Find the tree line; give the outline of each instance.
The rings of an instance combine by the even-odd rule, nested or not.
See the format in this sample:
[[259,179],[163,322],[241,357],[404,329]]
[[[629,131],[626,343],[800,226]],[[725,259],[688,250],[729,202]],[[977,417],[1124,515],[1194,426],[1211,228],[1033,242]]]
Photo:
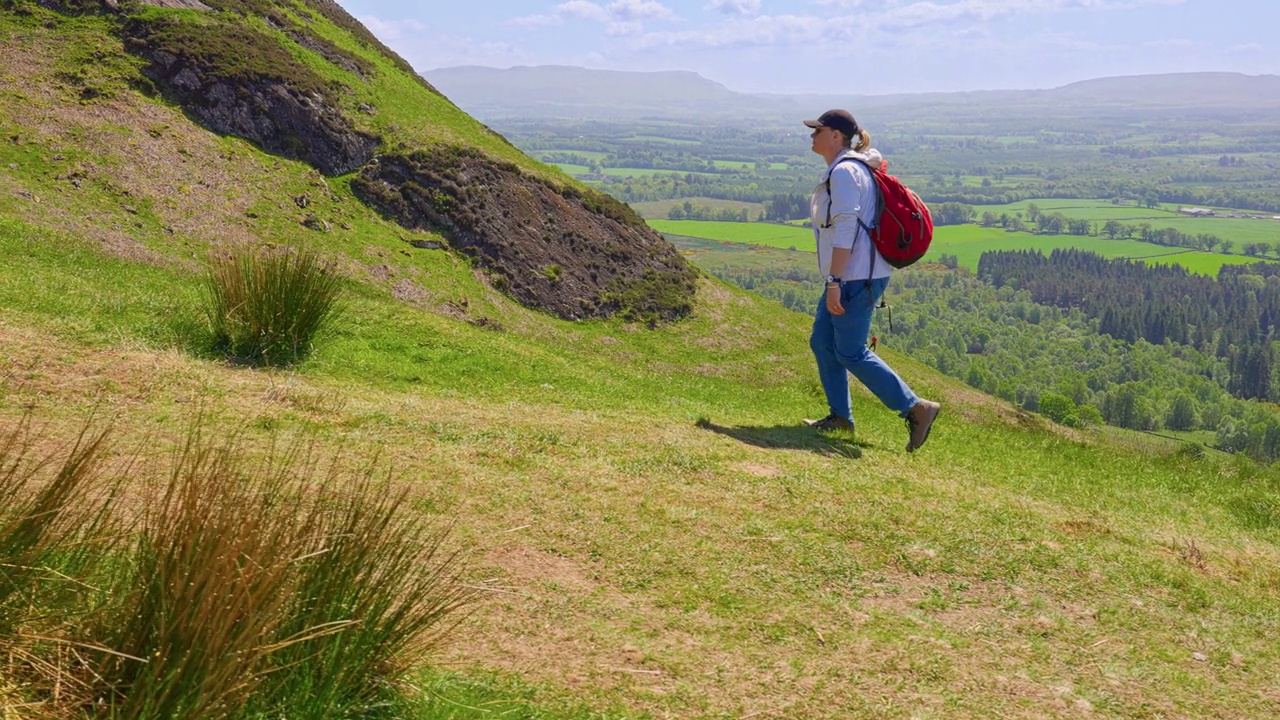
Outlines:
[[1265,263],[1223,267],[1216,279],[1193,274],[1178,265],[1152,265],[1126,260],[1109,260],[1081,250],[1054,250],[1048,257],[1036,251],[1002,251],[982,254],[977,275],[995,286],[1028,291],[1033,301],[1061,308],[1077,308],[1098,321],[1098,331],[1129,343],[1142,339],[1150,343],[1188,346],[1224,361],[1229,373],[1224,387],[1236,397],[1272,401],[1280,397],[1280,385],[1274,376],[1276,340],[1280,338],[1280,265]]

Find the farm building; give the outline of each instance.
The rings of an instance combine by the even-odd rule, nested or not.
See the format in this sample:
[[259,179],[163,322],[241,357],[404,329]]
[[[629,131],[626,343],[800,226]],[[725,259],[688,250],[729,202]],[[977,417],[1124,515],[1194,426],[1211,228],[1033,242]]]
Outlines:
[[1203,208],[1187,207],[1179,208],[1179,213],[1194,217],[1212,217],[1216,213],[1212,210]]

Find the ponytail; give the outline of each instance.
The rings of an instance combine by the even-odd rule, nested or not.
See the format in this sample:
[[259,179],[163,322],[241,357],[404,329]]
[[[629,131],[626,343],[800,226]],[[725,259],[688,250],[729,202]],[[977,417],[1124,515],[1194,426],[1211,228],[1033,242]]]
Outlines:
[[864,129],[859,128],[857,132],[858,142],[853,148],[856,152],[864,152],[871,147],[871,139],[869,133]]

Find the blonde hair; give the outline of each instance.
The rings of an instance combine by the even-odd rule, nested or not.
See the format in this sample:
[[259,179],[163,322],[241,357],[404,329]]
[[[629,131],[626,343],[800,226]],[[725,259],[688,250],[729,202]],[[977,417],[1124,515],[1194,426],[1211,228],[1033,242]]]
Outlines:
[[859,128],[858,133],[858,140],[857,144],[853,149],[858,152],[863,152],[871,147],[871,138],[868,132],[864,129]]
[[847,136],[842,132],[838,131],[842,137],[844,147],[853,149],[858,152],[864,152],[871,147],[871,139],[869,133],[864,129],[859,128],[857,132],[857,137],[858,141],[855,147],[851,138]]

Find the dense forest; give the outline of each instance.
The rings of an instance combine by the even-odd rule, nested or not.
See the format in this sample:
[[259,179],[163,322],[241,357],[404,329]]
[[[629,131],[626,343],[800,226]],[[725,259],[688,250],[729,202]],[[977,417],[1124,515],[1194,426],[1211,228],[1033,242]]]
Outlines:
[[1037,252],[1011,251],[984,253],[979,264],[978,276],[995,286],[1027,291],[1034,302],[1065,308],[1077,308],[1098,321],[1098,332],[1132,343],[1140,339],[1150,343],[1187,345],[1225,361],[1229,375],[1226,389],[1237,397],[1270,401],[1278,398],[1273,346],[1280,323],[1280,265],[1265,263],[1224,267],[1217,279],[1194,275],[1177,265],[1149,265],[1125,260],[1106,260],[1094,254],[1076,250],[1057,250],[1047,256]]

